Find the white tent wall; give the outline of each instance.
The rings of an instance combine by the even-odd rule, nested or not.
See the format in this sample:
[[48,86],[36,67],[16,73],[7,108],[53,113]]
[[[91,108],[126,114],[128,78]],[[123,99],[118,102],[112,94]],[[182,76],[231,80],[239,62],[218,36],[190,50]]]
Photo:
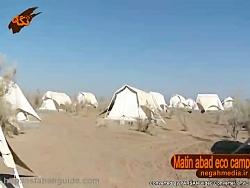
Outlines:
[[94,106],[92,107],[96,108],[98,107],[98,103],[96,98],[95,95],[89,92],[80,92],[77,96],[77,103],[80,104],[88,106]]
[[165,99],[163,95],[157,92],[149,92],[149,93],[153,99],[155,103],[156,104],[159,111],[164,111],[167,109],[160,107],[162,106],[166,107],[167,105],[165,101]]
[[129,120],[135,120],[138,118],[142,119],[146,119],[147,117],[139,105],[138,97],[136,92],[134,92],[127,88],[125,88],[125,89],[121,91],[116,93],[114,104],[107,118],[112,119],[118,120],[122,118]]
[[1,152],[4,164],[9,168],[12,168],[13,169],[15,178],[17,179],[19,184],[19,188],[23,188],[23,186],[21,180],[17,171],[16,165],[13,158],[12,154],[9,148],[4,135],[2,129],[0,125],[0,152]]
[[54,102],[52,99],[46,99],[44,100],[43,100],[40,108],[38,109],[41,110],[56,111],[58,111]]
[[229,110],[233,108],[234,99],[232,97],[228,97],[224,99],[222,103],[225,110]]
[[18,122],[19,121],[28,121],[28,119],[27,115],[23,112],[18,112],[16,116]]
[[142,107],[147,107],[145,108],[150,109],[151,112],[157,112],[157,105],[153,100],[150,94],[136,88],[126,85],[125,85],[115,92],[108,107],[108,112],[106,116],[109,119],[117,119],[115,120],[122,119],[134,120],[137,119],[145,119],[149,118],[142,109]]
[[198,94],[196,101],[196,102],[200,108],[201,107],[203,108],[200,110],[204,109],[206,111],[211,111],[224,110],[224,108],[222,104],[218,95],[216,94]]
[[185,108],[186,104],[186,99],[182,96],[177,94],[173,96],[170,98],[170,103],[169,107],[174,108]]
[[43,95],[42,100],[44,101],[48,99],[52,99],[54,102],[56,106],[56,107],[61,108],[61,107],[66,105],[67,104],[72,104],[72,102],[70,98],[67,94],[59,92],[49,91],[48,91]]
[[4,95],[4,99],[9,103],[10,103],[12,109],[17,110],[19,109],[20,110],[28,114],[33,116],[39,120],[41,120],[40,118],[31,105],[26,98],[21,90],[18,85],[13,82],[10,82],[8,85],[8,92]]
[[192,110],[199,110],[199,108],[197,104],[193,99],[189,98],[186,100],[187,109]]

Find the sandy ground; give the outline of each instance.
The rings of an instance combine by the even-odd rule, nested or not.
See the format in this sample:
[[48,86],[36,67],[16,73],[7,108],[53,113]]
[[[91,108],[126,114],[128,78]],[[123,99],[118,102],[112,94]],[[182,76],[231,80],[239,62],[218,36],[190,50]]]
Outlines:
[[[148,184],[153,180],[185,180],[196,179],[195,171],[177,171],[173,169],[170,164],[170,160],[173,154],[178,153],[211,153],[210,148],[217,141],[227,138],[228,134],[224,125],[218,125],[214,123],[214,119],[206,115],[196,114],[187,114],[186,121],[189,131],[185,132],[181,131],[182,127],[179,120],[175,117],[167,120],[167,128],[155,127],[149,127],[150,134],[143,133],[133,130],[129,130],[125,127],[120,125],[107,125],[97,124],[97,112],[92,112],[85,116],[76,116],[65,113],[40,113],[43,122],[36,124],[25,124],[25,134],[20,135],[8,139],[12,147],[20,157],[35,173],[31,173],[23,168],[18,167],[19,172],[23,176],[23,183],[25,188],[34,188],[38,187],[51,188],[61,187],[62,188],[74,187],[81,188],[87,187],[96,188],[139,188],[154,187]],[[2,174],[13,174],[1,162]],[[75,182],[72,178],[79,179],[80,183]],[[247,136],[243,133],[240,138],[243,139]],[[40,177],[40,179],[36,179],[32,176]],[[72,182],[67,182],[68,178]]]

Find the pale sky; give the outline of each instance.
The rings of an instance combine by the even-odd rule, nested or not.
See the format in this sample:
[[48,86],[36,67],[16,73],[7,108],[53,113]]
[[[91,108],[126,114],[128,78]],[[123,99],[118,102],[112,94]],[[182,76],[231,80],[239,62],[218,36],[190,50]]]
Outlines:
[[[199,93],[217,93],[223,98],[228,96],[237,95],[244,98],[250,96],[250,52],[250,1],[244,0],[135,0],[15,0],[1,1],[0,22],[0,53],[4,55],[9,66],[17,68],[17,75],[16,79],[21,88],[26,91],[34,91],[38,89],[44,91],[48,90],[63,91],[73,96],[77,91],[92,91],[98,96],[111,96],[114,91],[126,83],[141,89],[150,90],[161,92],[168,97],[176,93],[193,98]],[[21,32],[14,35],[6,28],[13,16],[32,6],[38,6],[43,13],[34,18],[30,26],[24,28]]]

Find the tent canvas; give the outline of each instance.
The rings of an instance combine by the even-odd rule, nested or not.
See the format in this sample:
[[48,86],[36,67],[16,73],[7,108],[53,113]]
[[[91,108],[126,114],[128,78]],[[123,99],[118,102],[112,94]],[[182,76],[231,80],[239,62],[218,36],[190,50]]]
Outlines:
[[136,88],[126,85],[121,88],[115,92],[107,109],[107,119],[111,119],[118,120],[122,119],[127,120],[134,121],[138,119],[147,119],[151,118],[152,113],[150,115],[142,109],[146,108],[153,112],[157,111],[156,105],[152,99],[151,95],[150,94]]
[[225,110],[232,109],[233,107],[234,99],[232,97],[228,97],[224,99],[222,103]]
[[85,106],[91,106],[95,108],[99,107],[98,106],[98,103],[96,98],[94,94],[89,92],[80,92],[77,96],[77,103]]
[[192,110],[199,110],[199,108],[197,104],[193,99],[189,98],[186,100],[187,109]]
[[211,111],[224,110],[224,108],[220,100],[218,95],[216,94],[198,94],[196,101],[197,105],[199,106],[200,110]]
[[42,110],[57,111],[58,111],[54,102],[52,99],[46,99],[44,100],[43,100],[41,105],[39,109]]
[[165,108],[167,105],[165,101],[165,100],[164,96],[160,93],[156,92],[149,92],[149,93],[157,106],[158,110],[161,111],[165,111]]
[[186,99],[182,96],[177,94],[173,96],[170,98],[170,103],[169,107],[174,108],[185,108],[186,106]]
[[23,112],[18,112],[16,116],[17,120],[20,121],[28,121],[28,119],[27,115]]
[[12,168],[13,169],[15,178],[17,179],[19,184],[19,188],[23,188],[23,186],[21,180],[17,171],[16,165],[13,157],[9,147],[8,148],[8,144],[3,133],[1,126],[0,127],[0,152],[3,159],[4,164],[9,168]]
[[[51,109],[53,110],[55,106],[57,110],[63,109],[67,104],[71,104],[72,102],[70,98],[67,94],[59,92],[49,91],[48,91],[43,95],[42,100],[43,102],[40,108],[38,109],[43,109],[47,110],[47,108]],[[54,104],[54,105],[51,104],[52,100]],[[48,101],[46,100],[51,99]],[[48,104],[48,108],[47,106]]]
[[[9,82],[7,85],[7,92],[5,93],[4,98],[10,105],[12,109],[18,111],[16,112],[20,112],[20,111],[24,113],[27,118],[27,115],[30,115],[34,117],[39,120],[41,120],[40,118],[26,98],[20,88],[17,84],[11,81],[9,81]],[[1,79],[2,81],[6,82],[5,80]]]

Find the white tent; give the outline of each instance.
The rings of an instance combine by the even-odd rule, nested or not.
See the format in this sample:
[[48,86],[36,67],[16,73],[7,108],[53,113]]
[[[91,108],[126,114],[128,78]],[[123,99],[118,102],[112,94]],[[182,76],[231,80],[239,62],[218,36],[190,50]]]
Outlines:
[[198,94],[196,101],[197,105],[199,106],[200,110],[209,111],[225,110],[224,109],[224,108],[220,100],[218,95],[216,94]]
[[167,106],[167,104],[166,104],[164,96],[160,93],[156,92],[149,92],[149,93],[153,99],[155,103],[156,104],[159,111],[165,111]]
[[13,169],[14,177],[16,178],[19,185],[19,188],[23,188],[23,186],[17,170],[15,162],[12,154],[9,147],[8,146],[7,142],[3,133],[1,126],[0,127],[0,152],[3,159],[4,164],[9,168]]
[[17,120],[20,121],[28,121],[28,119],[27,115],[23,112],[18,112],[16,116]]
[[42,110],[54,111],[58,111],[58,109],[56,107],[55,102],[51,99],[46,99],[44,100],[43,100],[41,105],[39,109]]
[[232,97],[228,97],[224,99],[222,103],[225,110],[228,110],[233,108],[234,99]]
[[186,100],[187,109],[192,110],[199,110],[199,108],[197,104],[193,99],[189,98]]
[[41,107],[38,109],[43,110],[55,110],[55,107],[58,111],[64,108],[67,104],[71,104],[72,102],[70,98],[67,94],[58,92],[48,91],[43,95],[42,100],[43,101]]
[[77,103],[82,105],[85,106],[91,106],[95,108],[99,107],[98,106],[98,103],[96,98],[95,95],[89,92],[79,92],[79,94],[77,96]]
[[19,114],[17,118],[19,118],[22,116],[23,119],[25,116],[27,121],[28,119],[28,115],[29,115],[33,116],[39,120],[41,120],[40,118],[31,105],[26,98],[21,90],[17,84],[11,81],[6,81],[1,78],[1,82],[2,80],[6,85],[6,91],[7,91],[4,96],[4,98],[10,105],[12,109],[18,111],[16,112],[21,112],[24,114]]
[[186,99],[182,96],[177,94],[173,96],[170,98],[170,103],[169,107],[174,108],[185,108],[187,104],[186,103]]
[[[144,91],[135,88],[128,85],[125,85],[115,92],[107,109],[105,110],[109,113],[107,113],[107,119],[119,120],[123,119],[124,120],[128,120],[133,121],[139,119],[151,119],[152,112],[156,112],[157,111],[157,107],[152,98],[150,94]],[[144,109],[149,109],[147,110]]]

